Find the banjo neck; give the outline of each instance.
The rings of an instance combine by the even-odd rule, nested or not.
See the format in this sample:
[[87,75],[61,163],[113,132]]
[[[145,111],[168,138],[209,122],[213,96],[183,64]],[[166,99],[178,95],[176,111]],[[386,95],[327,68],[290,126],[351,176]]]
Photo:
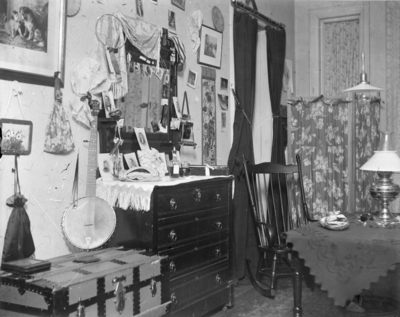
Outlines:
[[97,158],[97,139],[98,111],[92,111],[92,116],[93,114],[94,119],[91,124],[90,131],[90,137],[88,151],[88,161],[86,189],[86,197],[96,197],[96,180]]

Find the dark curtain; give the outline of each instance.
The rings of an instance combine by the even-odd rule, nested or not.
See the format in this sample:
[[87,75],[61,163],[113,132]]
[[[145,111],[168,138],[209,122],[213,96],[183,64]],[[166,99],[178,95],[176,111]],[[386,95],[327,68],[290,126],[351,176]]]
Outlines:
[[[273,116],[273,139],[271,157],[271,162],[285,164],[285,136],[286,132],[284,128],[284,119],[281,115],[281,107],[280,103],[283,84],[283,78],[285,57],[286,41],[286,36],[285,29],[282,29],[266,25],[268,74],[270,97]],[[271,204],[273,200],[279,203],[276,210],[277,214],[271,213],[271,222],[278,224],[280,232],[284,231],[284,227],[283,223],[285,220],[283,216],[288,207],[285,199],[280,201],[278,193],[272,193],[269,189],[269,203]],[[280,182],[283,189],[282,195],[286,197],[286,181],[284,177],[280,179],[275,180]],[[271,205],[269,210],[274,210]]]
[[[255,85],[256,49],[258,25],[257,21],[249,16],[248,14],[235,11],[234,16],[234,48],[235,80],[236,92],[240,106],[236,106],[235,116],[233,128],[233,142],[228,161],[229,173],[235,176],[235,188],[233,205],[234,213],[233,219],[234,223],[234,262],[233,275],[236,280],[243,278],[245,274],[245,264],[248,248],[248,244],[255,246],[254,248],[249,248],[251,254],[248,257],[258,256],[253,223],[249,208],[247,188],[244,176],[242,172],[242,156],[254,164],[254,158],[251,126],[244,115],[242,110],[246,113],[247,117],[252,121],[254,105]],[[258,263],[253,260],[252,263]]]
[[266,26],[267,42],[267,51],[268,71],[269,87],[273,117],[273,140],[271,158],[271,162],[285,164],[284,144],[285,140],[285,132],[283,126],[283,119],[280,115],[280,106],[281,94],[283,83],[284,64],[285,60],[286,38],[285,29],[280,29],[270,26]]

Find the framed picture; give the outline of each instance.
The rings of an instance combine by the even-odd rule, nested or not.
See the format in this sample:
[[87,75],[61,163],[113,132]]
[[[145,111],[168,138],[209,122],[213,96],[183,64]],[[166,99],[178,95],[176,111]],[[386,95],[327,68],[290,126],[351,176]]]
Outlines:
[[31,153],[32,139],[32,134],[33,126],[31,121],[11,119],[2,118],[4,119],[0,119],[0,125],[2,133],[1,148],[1,153],[4,155],[28,155]]
[[171,0],[171,3],[176,6],[185,11],[185,6],[186,0]]
[[197,72],[195,72],[190,69],[189,70],[187,85],[192,88],[195,88],[197,80]]
[[222,90],[227,90],[228,88],[228,79],[224,78],[221,77],[221,81],[220,88]]
[[[59,70],[61,80],[64,81],[64,71],[66,20],[66,4],[67,0],[56,0],[52,1],[36,0],[26,0],[22,8],[19,1],[2,1],[2,5],[0,8],[0,16],[5,16],[0,23],[0,79],[11,80],[17,80],[21,82],[39,85],[54,86],[54,73]],[[35,26],[27,21],[32,20],[37,21]]]
[[201,33],[201,43],[200,48],[198,51],[198,63],[217,68],[221,67],[222,43],[222,33],[216,30],[206,26],[202,24]]
[[122,155],[124,156],[126,162],[129,169],[136,167],[139,167],[139,164],[136,155],[136,153],[134,152],[130,153],[126,153]]

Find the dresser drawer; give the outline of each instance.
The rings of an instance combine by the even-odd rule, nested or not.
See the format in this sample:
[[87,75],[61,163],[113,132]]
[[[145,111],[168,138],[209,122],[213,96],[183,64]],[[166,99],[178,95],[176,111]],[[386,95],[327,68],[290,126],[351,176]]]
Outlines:
[[162,188],[159,188],[156,198],[155,197],[158,210],[158,214],[161,218],[167,214],[182,213],[207,209],[210,208],[217,208],[227,206],[230,197],[229,193],[230,187],[228,182],[222,182],[198,183],[194,185],[182,187],[178,187],[173,191]]
[[186,243],[193,239],[197,240],[215,234],[222,234],[227,232],[229,228],[229,212],[227,208],[222,208],[214,210],[214,209],[196,212],[194,212],[184,215],[159,219],[158,224],[158,240],[159,250],[178,244]]
[[177,279],[170,282],[170,290],[172,306],[172,312],[185,306],[193,303],[207,296],[211,293],[224,288],[228,287],[230,280],[231,273],[228,265],[228,261],[224,261],[224,262],[204,268],[193,273],[185,275]]
[[229,242],[228,237],[226,234],[221,237],[217,236],[210,239],[196,241],[196,242],[173,248],[169,248],[159,252],[159,256],[168,256],[169,262],[170,274],[171,280],[179,276],[219,262],[226,261],[229,256]]

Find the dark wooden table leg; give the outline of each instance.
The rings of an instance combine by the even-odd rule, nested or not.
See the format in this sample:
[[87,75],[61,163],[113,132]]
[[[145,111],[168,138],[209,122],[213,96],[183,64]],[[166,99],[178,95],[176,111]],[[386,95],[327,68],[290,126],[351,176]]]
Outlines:
[[302,272],[300,260],[295,252],[293,252],[292,255],[293,280],[294,301],[293,316],[296,317],[301,317],[302,315],[301,301],[302,297]]

